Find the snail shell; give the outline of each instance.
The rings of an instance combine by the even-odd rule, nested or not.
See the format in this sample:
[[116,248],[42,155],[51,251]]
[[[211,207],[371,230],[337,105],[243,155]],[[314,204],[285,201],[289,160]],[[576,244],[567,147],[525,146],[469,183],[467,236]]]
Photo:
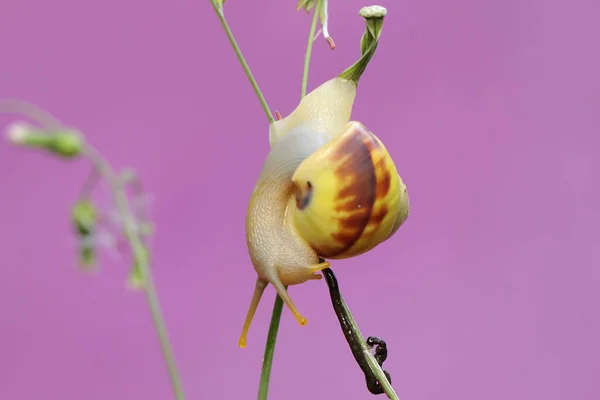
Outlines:
[[297,189],[295,194],[296,206],[293,211],[293,223],[299,234],[321,258],[342,259],[356,256],[372,249],[393,235],[409,215],[409,204],[405,186],[397,171],[392,159],[382,142],[362,124],[352,120],[340,135],[321,147],[302,162],[296,170],[292,178]]

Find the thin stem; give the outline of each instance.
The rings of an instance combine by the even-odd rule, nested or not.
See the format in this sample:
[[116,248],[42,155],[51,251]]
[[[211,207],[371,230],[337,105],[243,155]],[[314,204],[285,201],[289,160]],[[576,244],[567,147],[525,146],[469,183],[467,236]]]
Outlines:
[[[341,294],[339,288],[335,275],[331,269],[327,268],[322,271],[329,289],[333,307],[339,320],[342,331],[347,340],[353,354],[356,360],[363,371],[367,380],[367,385],[372,393],[377,394],[383,392],[392,400],[398,400],[398,397],[381,367],[375,358],[367,344],[359,328]],[[373,391],[376,387],[378,391]],[[378,382],[380,388],[377,387]]]
[[[267,398],[271,370],[275,346],[283,308],[283,300],[277,295],[276,295],[266,344],[260,381],[258,399],[263,400]],[[226,20],[221,6],[217,4],[217,0],[210,0],[237,57],[249,80],[262,106],[267,118],[270,124],[274,122],[274,118],[261,91],[246,62]],[[305,74],[309,73],[305,67]]]
[[5,114],[17,114],[29,118],[38,123],[43,127],[50,130],[53,129],[60,129],[63,125],[58,119],[51,114],[35,105],[26,101],[19,99],[0,99],[0,113]]
[[341,296],[341,303],[346,313],[347,318],[355,335],[362,339],[361,342],[361,347],[371,371],[373,372],[387,397],[392,400],[400,400],[384,374],[382,369],[377,362],[375,358],[366,344],[366,342],[344,299]]
[[321,0],[317,0],[317,3],[314,8],[314,13],[308,37],[308,41],[306,49],[305,56],[303,75],[302,80],[301,99],[305,97],[307,92],[308,76],[313,44],[318,18],[319,16],[320,4],[319,4]]
[[222,7],[217,2],[217,0],[210,0],[230,42],[233,49],[251,84],[259,100],[269,122],[270,123],[274,122],[274,118],[262,93],[248,65],[243,56],[230,28],[225,18]]
[[98,169],[94,166],[91,170],[89,174],[80,191],[79,198],[89,198],[101,177]]
[[172,347],[169,340],[166,326],[159,302],[156,289],[148,259],[145,246],[135,228],[135,220],[123,186],[115,171],[106,159],[93,147],[87,146],[84,154],[93,162],[100,173],[106,180],[113,191],[115,202],[123,223],[123,231],[131,247],[134,258],[143,272],[145,279],[144,289],[160,344],[166,364],[174,394],[176,400],[184,400],[184,394],[180,377],[177,369]]
[[[270,381],[270,377],[278,331],[283,309],[283,301],[277,293],[273,308],[269,330],[264,354],[263,358],[263,362],[259,388],[258,400],[266,400]],[[318,0],[314,10],[314,15],[308,37],[302,81],[302,87],[301,100],[306,94],[309,69],[312,50],[312,44],[314,40],[316,25],[320,8],[319,5],[320,0]]]
[[267,398],[271,371],[278,331],[282,314],[283,306],[283,302],[280,296],[277,294],[274,305],[267,339],[263,360],[259,389],[258,400],[266,400]]

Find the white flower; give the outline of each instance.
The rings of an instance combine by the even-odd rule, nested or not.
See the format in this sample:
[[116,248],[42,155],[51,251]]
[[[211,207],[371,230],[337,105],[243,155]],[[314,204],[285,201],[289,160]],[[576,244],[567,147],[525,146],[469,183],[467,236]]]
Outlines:
[[373,5],[375,6],[370,6],[364,7],[359,11],[359,15],[364,18],[366,19],[377,18],[384,18],[387,13],[387,9],[381,6]]

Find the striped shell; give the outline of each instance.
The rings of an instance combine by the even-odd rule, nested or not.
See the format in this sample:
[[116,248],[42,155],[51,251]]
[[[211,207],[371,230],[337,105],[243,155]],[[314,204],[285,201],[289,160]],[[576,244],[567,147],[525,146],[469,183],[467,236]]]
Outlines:
[[316,151],[299,165],[292,178],[297,188],[295,197],[296,203],[292,213],[294,225],[301,237],[323,258],[340,259],[356,256],[372,249],[395,233],[408,216],[409,206],[406,189],[387,150],[377,137],[359,122],[350,121],[341,134]]

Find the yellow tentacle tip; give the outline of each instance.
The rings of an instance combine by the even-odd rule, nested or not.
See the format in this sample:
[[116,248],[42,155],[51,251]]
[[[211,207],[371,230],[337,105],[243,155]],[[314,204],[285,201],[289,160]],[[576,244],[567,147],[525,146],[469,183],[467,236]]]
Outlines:
[[246,338],[240,338],[238,342],[238,346],[243,349],[244,348],[246,347]]
[[293,309],[291,310],[295,318],[299,324],[300,326],[304,326],[308,323],[307,319],[297,312],[297,310]]

